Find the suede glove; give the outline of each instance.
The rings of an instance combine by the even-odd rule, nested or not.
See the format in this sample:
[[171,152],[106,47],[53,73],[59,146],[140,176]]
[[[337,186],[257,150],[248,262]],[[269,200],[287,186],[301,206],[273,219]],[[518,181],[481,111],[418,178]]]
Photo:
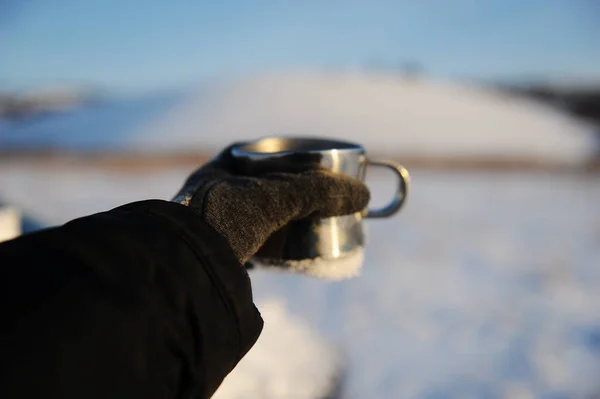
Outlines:
[[239,142],[227,148],[211,161],[191,174],[173,201],[190,207],[227,240],[238,260],[244,264],[256,253],[272,234],[290,222],[308,217],[329,217],[346,215],[361,211],[367,206],[370,196],[367,187],[359,180],[315,166],[298,168],[298,170],[281,172],[276,169],[267,170],[249,175],[237,170],[231,150],[234,146],[244,144]]

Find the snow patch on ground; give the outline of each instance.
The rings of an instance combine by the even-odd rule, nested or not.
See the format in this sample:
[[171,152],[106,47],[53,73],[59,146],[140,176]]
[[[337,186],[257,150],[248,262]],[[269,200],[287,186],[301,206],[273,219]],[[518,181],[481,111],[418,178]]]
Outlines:
[[257,304],[265,322],[265,326],[257,343],[226,379],[213,397],[217,399],[260,399],[264,398],[281,399],[323,399],[336,389],[335,385],[341,376],[342,367],[340,354],[320,336],[305,320],[289,314],[283,301],[279,299],[271,299]]
[[310,276],[324,280],[336,281],[355,277],[359,275],[364,261],[364,248],[359,247],[339,258],[335,259],[328,259],[320,258],[296,260],[288,260],[283,262],[279,260],[259,259],[251,259],[253,266],[275,272],[292,273]]

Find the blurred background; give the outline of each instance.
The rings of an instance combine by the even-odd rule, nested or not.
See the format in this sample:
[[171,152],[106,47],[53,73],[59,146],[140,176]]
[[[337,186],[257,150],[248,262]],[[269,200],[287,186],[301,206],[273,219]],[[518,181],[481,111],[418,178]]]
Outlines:
[[[600,398],[600,105],[600,3],[595,0],[507,0],[501,1],[447,0],[218,1],[0,0],[0,240],[136,200],[172,197],[190,171],[228,143],[271,135],[317,135],[359,142],[373,157],[399,160],[411,171],[414,187],[405,209],[394,218],[368,222],[369,242],[361,277],[341,282],[326,282],[306,277],[252,271],[256,299],[267,323],[260,341],[218,391],[216,398],[298,399],[343,398]],[[373,171],[367,175],[376,205],[385,203],[394,189],[391,176]]]

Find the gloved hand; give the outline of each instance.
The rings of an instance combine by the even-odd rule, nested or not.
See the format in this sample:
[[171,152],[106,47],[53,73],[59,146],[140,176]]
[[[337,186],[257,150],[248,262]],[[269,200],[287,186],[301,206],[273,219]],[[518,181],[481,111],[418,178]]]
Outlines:
[[230,150],[238,143],[227,148],[214,159],[191,174],[174,200],[195,210],[201,217],[227,240],[239,261],[243,264],[253,256],[273,233],[291,221],[311,216],[326,217],[346,215],[363,210],[371,197],[366,186],[359,180],[323,169],[314,169],[295,172],[266,172],[251,176],[246,176],[236,173]]

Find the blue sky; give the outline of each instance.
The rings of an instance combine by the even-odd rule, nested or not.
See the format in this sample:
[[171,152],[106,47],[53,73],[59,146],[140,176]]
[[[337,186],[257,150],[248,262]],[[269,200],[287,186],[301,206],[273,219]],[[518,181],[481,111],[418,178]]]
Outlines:
[[417,61],[428,72],[437,76],[468,78],[513,78],[533,76],[564,79],[600,79],[600,3],[595,0],[501,0],[491,1],[469,0],[301,0],[217,0],[211,1],[189,0],[168,1],[148,0],[0,0],[5,5],[0,20],[0,88],[19,89],[58,83],[91,84],[115,90],[150,90],[184,85],[192,82],[269,71],[310,68],[356,68],[369,64],[397,65],[407,61]]

